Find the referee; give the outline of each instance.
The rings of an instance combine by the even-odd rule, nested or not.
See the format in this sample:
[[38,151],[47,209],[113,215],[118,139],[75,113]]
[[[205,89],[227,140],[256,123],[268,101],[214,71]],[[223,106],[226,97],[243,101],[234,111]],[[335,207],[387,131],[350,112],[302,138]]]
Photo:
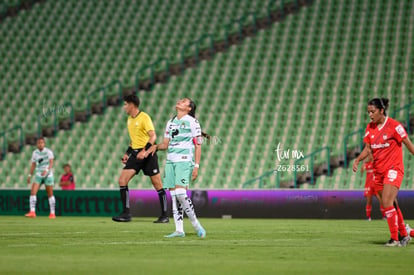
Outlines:
[[118,216],[112,217],[112,220],[118,222],[127,222],[131,221],[128,184],[134,175],[138,174],[141,169],[146,176],[151,178],[152,184],[158,193],[159,199],[161,206],[161,216],[153,223],[168,223],[169,219],[167,215],[167,204],[166,193],[163,188],[158,163],[158,158],[156,153],[152,154],[147,151],[155,144],[156,136],[155,130],[150,116],[146,113],[139,110],[140,100],[135,94],[124,96],[124,109],[128,116],[127,126],[130,138],[130,145],[127,150],[122,159],[122,163],[125,164],[120,176],[119,181],[121,199],[123,207],[123,212]]

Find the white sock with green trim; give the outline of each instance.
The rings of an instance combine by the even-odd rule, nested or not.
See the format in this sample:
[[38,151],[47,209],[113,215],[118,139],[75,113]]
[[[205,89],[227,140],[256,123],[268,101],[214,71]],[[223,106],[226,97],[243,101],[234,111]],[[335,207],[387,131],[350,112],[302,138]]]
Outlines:
[[56,197],[52,196],[48,198],[50,207],[50,212],[51,214],[55,214],[55,198]]
[[31,212],[35,212],[36,208],[37,196],[35,195],[30,195],[29,201],[30,205],[30,210]]

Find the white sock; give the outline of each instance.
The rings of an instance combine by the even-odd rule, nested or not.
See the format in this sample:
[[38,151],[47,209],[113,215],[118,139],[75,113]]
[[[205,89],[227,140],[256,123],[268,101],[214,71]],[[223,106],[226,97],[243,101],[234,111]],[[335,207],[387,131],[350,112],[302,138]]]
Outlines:
[[49,203],[50,207],[50,212],[51,214],[55,214],[55,198],[56,197],[52,196],[48,198]]
[[30,195],[29,201],[30,205],[30,210],[31,212],[35,212],[36,208],[37,196],[35,195]]
[[172,190],[170,192],[172,200],[172,209],[174,220],[175,225],[177,233],[178,232],[184,232],[183,227],[183,213],[181,205],[178,203],[176,197],[175,192],[176,191]]
[[193,204],[190,198],[187,197],[187,195],[186,190],[182,188],[179,188],[175,190],[176,192],[176,196],[178,201],[182,206],[184,210],[184,211],[190,220],[193,227],[197,232],[200,228],[200,225],[195,213]]

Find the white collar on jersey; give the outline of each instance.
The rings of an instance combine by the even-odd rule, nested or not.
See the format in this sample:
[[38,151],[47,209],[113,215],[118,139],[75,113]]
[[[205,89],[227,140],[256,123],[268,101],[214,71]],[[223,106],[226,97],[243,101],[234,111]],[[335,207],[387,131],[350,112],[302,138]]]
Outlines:
[[386,116],[386,118],[384,122],[381,127],[378,128],[378,130],[382,130],[383,126],[384,127],[388,120],[388,116]]

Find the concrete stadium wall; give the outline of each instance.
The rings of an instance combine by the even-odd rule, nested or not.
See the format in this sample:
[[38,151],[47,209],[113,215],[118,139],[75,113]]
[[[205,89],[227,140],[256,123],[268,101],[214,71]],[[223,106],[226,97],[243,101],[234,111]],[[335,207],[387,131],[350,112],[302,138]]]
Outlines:
[[[194,190],[187,193],[193,200],[198,217],[214,217],[231,216],[235,218],[308,218],[361,219],[365,217],[365,201],[362,191],[306,190]],[[67,191],[55,190],[55,196],[57,201],[56,212],[59,216],[110,216],[118,214],[122,209],[118,190],[85,190]],[[130,199],[132,216],[143,217],[155,217],[159,215],[160,209],[157,193],[153,190],[130,190]],[[0,215],[22,215],[29,210],[29,190],[12,190],[0,190]],[[401,190],[398,199],[406,219],[414,219],[414,205],[414,191]],[[38,215],[48,215],[49,207],[45,191],[41,190],[38,194],[38,203],[37,208]],[[381,218],[378,202],[374,198],[373,211],[373,218]]]

